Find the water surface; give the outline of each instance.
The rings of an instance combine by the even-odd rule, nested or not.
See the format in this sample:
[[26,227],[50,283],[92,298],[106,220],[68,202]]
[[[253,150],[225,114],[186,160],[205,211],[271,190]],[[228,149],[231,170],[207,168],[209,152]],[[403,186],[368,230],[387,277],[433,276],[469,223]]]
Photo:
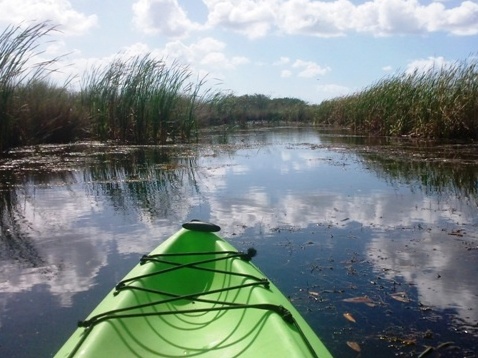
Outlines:
[[30,357],[52,355],[99,301],[131,268],[143,253],[147,253],[179,228],[181,223],[197,217],[222,226],[222,235],[240,250],[253,246],[259,251],[254,261],[296,305],[334,355],[355,358],[358,343],[362,356],[418,355],[431,346],[437,356],[472,357],[478,350],[478,162],[478,148],[471,144],[448,143],[435,144],[403,139],[367,138],[303,128],[281,128],[234,133],[230,136],[209,134],[203,143],[185,146],[121,146],[88,142],[65,146],[41,146],[19,149],[0,161],[0,356]]

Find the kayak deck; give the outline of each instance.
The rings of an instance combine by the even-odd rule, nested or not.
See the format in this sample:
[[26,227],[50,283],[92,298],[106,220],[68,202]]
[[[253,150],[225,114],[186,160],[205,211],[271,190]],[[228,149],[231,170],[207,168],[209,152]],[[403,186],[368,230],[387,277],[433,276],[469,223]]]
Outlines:
[[183,357],[187,356],[228,357],[266,356],[287,357],[330,357],[328,351],[292,305],[250,260],[256,254],[254,249],[242,253],[214,233],[206,231],[197,231],[209,227],[198,224],[177,232],[152,252],[142,258],[140,262],[106,297],[80,326],[58,353],[56,357],[81,356],[138,356]]

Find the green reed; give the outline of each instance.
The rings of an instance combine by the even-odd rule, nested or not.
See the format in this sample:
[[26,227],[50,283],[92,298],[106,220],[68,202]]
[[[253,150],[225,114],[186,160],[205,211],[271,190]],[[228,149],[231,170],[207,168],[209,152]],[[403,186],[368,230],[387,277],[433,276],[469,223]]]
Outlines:
[[48,74],[55,70],[50,66],[57,61],[57,58],[47,61],[32,63],[32,60],[42,53],[39,47],[39,39],[40,39],[56,29],[47,22],[45,22],[24,27],[22,25],[16,26],[8,26],[0,35],[0,152],[12,146],[17,145],[24,144],[25,140],[22,136],[22,124],[18,118],[17,114],[28,109],[30,104],[22,100],[18,92],[19,89],[33,83],[37,83],[45,79]]
[[58,58],[34,63],[42,52],[38,41],[56,29],[47,22],[23,27],[8,26],[0,35],[0,154],[13,146],[30,144],[73,141],[82,138],[121,141],[127,143],[164,143],[170,140],[188,141],[198,136],[199,126],[220,125],[232,128],[263,123],[275,124],[283,122],[310,123],[351,127],[356,130],[374,134],[398,136],[405,135],[435,138],[478,138],[478,61],[476,57],[439,68],[433,68],[424,72],[405,73],[383,79],[363,90],[352,95],[325,101],[313,107],[296,98],[271,98],[259,94],[239,96],[219,94],[204,89],[206,82],[205,77],[193,80],[191,70],[175,61],[167,64],[165,60],[154,58],[150,55],[127,58],[120,56],[105,66],[92,68],[83,78],[80,92],[71,91],[65,86],[54,85],[48,76],[59,69],[54,68]]
[[213,93],[211,89],[202,90],[206,82],[206,77],[196,79],[198,80],[194,83],[190,82],[185,92],[186,95],[182,97],[178,108],[183,109],[183,113],[179,115],[180,120],[181,136],[182,140],[188,139],[194,136],[198,140],[199,130],[199,122],[201,115],[204,116],[205,112],[207,113],[211,107],[215,98],[217,97],[217,93]]
[[9,26],[0,35],[0,154],[12,147],[39,143],[68,142],[84,138],[108,140],[118,140],[131,143],[162,143],[179,138],[187,141],[198,132],[197,113],[207,102],[202,88],[206,83],[205,78],[191,81],[191,70],[175,61],[171,65],[160,59],[156,59],[149,55],[127,58],[119,56],[104,67],[93,67],[81,80],[81,90],[77,92],[68,87],[55,85],[49,76],[60,69],[54,67],[59,58],[35,63],[42,53],[40,40],[56,29],[46,22],[24,27]]
[[190,82],[191,72],[188,67],[181,66],[177,61],[169,65],[162,60],[156,59],[148,55],[125,59],[117,58],[104,68],[94,68],[86,78],[81,92],[83,105],[89,108],[97,135],[101,139],[116,139],[124,142],[147,143],[163,143],[180,135],[184,139],[190,139],[193,129],[197,125],[195,111],[198,104],[198,95],[201,87],[205,84],[204,79],[194,84]]
[[26,85],[21,85],[16,88],[15,92],[15,96],[11,101],[10,113],[15,120],[15,130],[21,145],[27,145],[43,143],[67,143],[79,139],[87,137],[89,132],[89,126],[85,119],[86,117],[78,102],[78,95],[64,87],[60,87],[46,80],[31,81]]
[[317,107],[316,122],[322,124],[331,124],[351,127],[356,130],[383,135],[407,135],[434,138],[478,138],[478,62],[476,58],[472,57],[465,61],[456,62],[447,66],[432,68],[424,72],[405,73],[381,80],[360,92],[347,96],[323,102]]

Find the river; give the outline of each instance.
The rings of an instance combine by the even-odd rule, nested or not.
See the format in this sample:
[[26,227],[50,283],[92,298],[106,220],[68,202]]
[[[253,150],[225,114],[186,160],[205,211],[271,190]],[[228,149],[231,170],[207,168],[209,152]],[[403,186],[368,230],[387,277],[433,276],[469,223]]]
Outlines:
[[333,354],[342,357],[356,357],[360,348],[362,357],[418,355],[426,351],[432,356],[471,357],[478,353],[478,154],[477,144],[425,142],[411,139],[373,138],[317,129],[286,127],[204,134],[202,142],[190,145],[130,146],[92,142],[19,148],[0,160],[0,357],[48,357],[53,355],[74,330],[77,321],[85,318],[107,292],[147,253],[191,219],[210,221],[222,227],[221,235],[239,249],[254,247],[259,251],[254,261],[293,302]]

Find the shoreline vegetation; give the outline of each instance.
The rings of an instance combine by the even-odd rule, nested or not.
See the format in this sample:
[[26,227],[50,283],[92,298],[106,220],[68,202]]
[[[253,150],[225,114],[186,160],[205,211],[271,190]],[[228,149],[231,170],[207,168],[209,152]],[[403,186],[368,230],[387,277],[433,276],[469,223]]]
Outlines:
[[471,56],[466,60],[457,62],[441,67],[431,68],[424,72],[404,73],[383,79],[360,92],[347,96],[322,102],[318,107],[318,121],[322,123],[349,127],[359,132],[372,133],[388,136],[406,136],[436,139],[463,139],[474,140],[478,139],[478,56]]
[[238,96],[206,88],[207,78],[195,78],[190,68],[175,61],[171,63],[148,55],[126,58],[118,56],[105,66],[90,68],[77,91],[69,87],[70,81],[60,86],[50,79],[57,69],[60,57],[33,64],[30,59],[42,57],[41,40],[58,30],[47,21],[25,27],[8,26],[0,35],[0,154],[19,146],[49,143],[67,143],[79,140],[107,140],[139,144],[163,144],[170,141],[185,142],[198,139],[200,129],[212,126],[221,126],[227,130],[260,122],[272,125],[292,123],[349,128],[355,132],[381,136],[405,136],[436,139],[478,140],[478,56],[440,68],[432,68],[425,72],[404,73],[383,79],[359,92],[312,105],[295,98],[272,98],[259,94]]

